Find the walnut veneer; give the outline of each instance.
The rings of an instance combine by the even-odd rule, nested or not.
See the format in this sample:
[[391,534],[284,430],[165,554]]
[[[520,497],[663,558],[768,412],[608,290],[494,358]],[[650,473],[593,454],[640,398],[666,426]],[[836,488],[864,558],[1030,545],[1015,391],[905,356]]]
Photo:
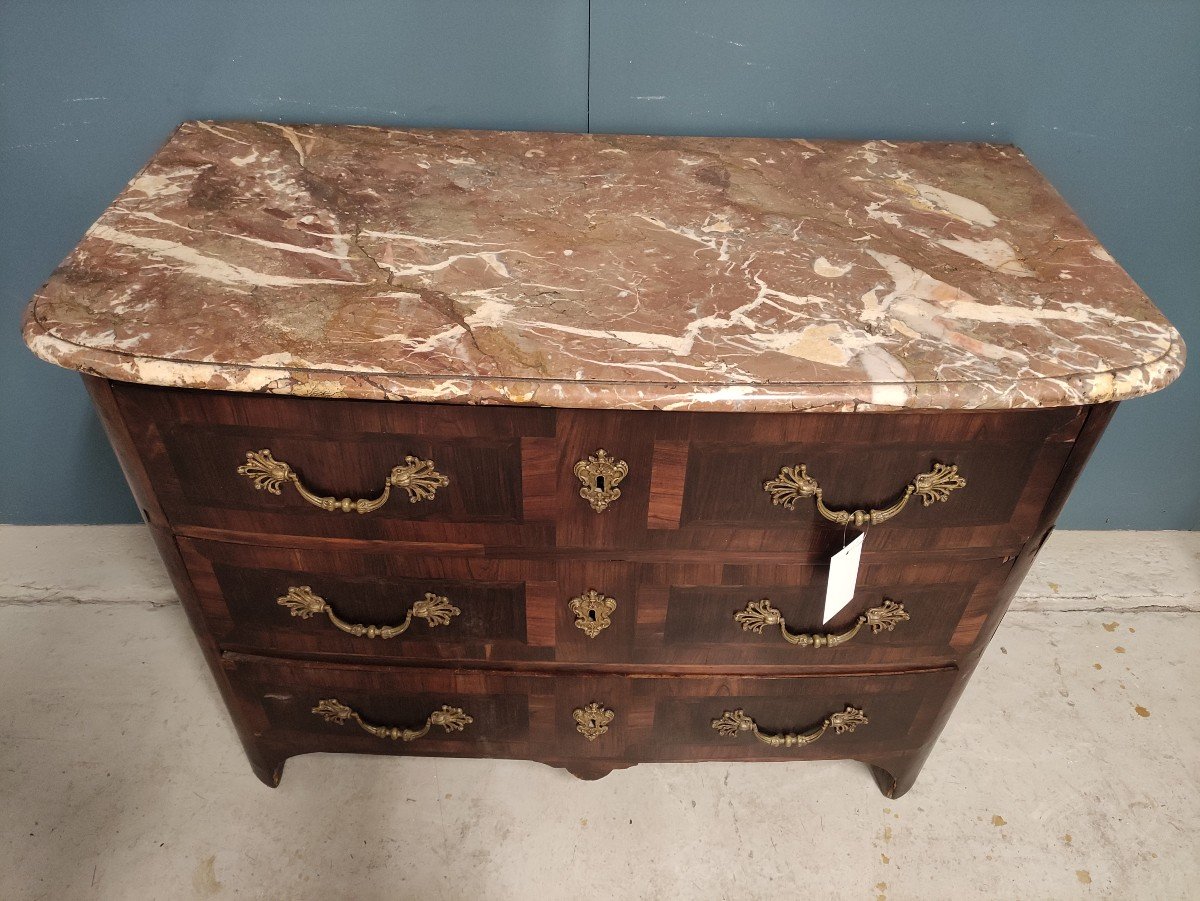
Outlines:
[[[870,763],[885,794],[907,791],[1115,405],[1035,411],[749,414],[591,411],[428,405],[262,396],[138,386],[85,377],[261,779],[276,785],[286,757],[315,750],[539,759],[590,779],[641,761],[738,760],[850,757]],[[846,540],[848,529],[822,519],[810,501],[789,510],[773,505],[762,483],[801,461],[821,480],[827,505],[850,508],[886,506],[913,476],[940,461],[957,464],[968,485],[926,508],[917,502],[868,532],[856,597],[831,623],[820,625],[829,554]],[[368,514],[320,511],[285,484],[276,496],[237,472],[249,452],[268,448],[319,494],[374,496],[391,467],[408,454],[431,460],[450,481],[428,501],[395,500]],[[887,600],[902,604],[909,619],[834,647],[792,646],[772,623],[759,633],[741,628],[733,615],[764,597],[782,614],[790,632],[844,633],[864,611]],[[391,639],[348,634],[322,612],[302,619],[278,601],[294,588],[307,588],[348,624],[395,625],[421,597],[445,597],[458,611],[443,625],[419,620]],[[725,737],[712,727],[727,711],[744,710],[764,733],[803,733],[848,706],[865,712],[867,724],[796,747],[768,745],[747,732]],[[441,706],[461,708],[472,721],[459,732],[437,728],[410,743],[377,737],[350,720],[330,721],[312,712],[326,698],[348,706],[370,725],[416,729]],[[602,447],[629,465],[618,499],[600,514],[583,499],[573,465]],[[608,626],[589,638],[568,603],[591,590],[616,601]],[[573,712],[595,702],[614,714],[602,735],[585,739]]]

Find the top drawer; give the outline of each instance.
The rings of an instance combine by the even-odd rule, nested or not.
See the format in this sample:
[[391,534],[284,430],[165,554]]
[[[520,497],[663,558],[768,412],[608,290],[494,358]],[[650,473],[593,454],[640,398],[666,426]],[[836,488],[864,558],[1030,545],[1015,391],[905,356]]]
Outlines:
[[307,537],[376,540],[457,546],[492,553],[535,548],[637,555],[785,554],[798,559],[827,559],[863,517],[877,511],[867,553],[903,555],[918,550],[1016,551],[1032,535],[1085,416],[1084,408],[1025,411],[868,414],[755,414],[588,411],[310,399],[113,385],[168,520],[179,530],[241,532],[267,543]]
[[[548,410],[331,400],[151,388],[114,383],[114,392],[170,525],[256,533],[268,542],[275,536],[292,536],[525,546],[552,543],[552,524],[528,521],[523,485],[523,441],[554,441],[554,415]],[[318,499],[366,501],[364,512],[327,509],[313,502]]]
[[[785,554],[797,561],[824,562],[854,535],[854,524],[835,521],[838,513],[898,510],[890,519],[869,527],[864,554],[904,559],[913,552],[968,551],[1000,556],[1016,552],[1033,535],[1086,416],[1084,407],[1056,410],[853,414],[611,413],[560,411],[556,427],[559,441],[557,539],[559,546],[620,548],[652,553],[693,551],[700,560],[713,551],[730,555]],[[620,484],[621,495],[604,514],[594,514],[582,500],[571,466],[601,448],[627,462],[629,471]],[[923,477],[940,467],[955,467],[922,498]],[[818,508],[814,487],[819,487],[824,512]]]

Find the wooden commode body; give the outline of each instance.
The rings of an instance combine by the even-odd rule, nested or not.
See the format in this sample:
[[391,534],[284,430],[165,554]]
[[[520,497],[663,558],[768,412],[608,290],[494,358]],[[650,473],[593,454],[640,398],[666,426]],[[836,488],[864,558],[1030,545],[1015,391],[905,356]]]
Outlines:
[[[81,371],[260,778],[274,786],[288,757],[316,751],[516,758],[542,761],[588,779],[643,761],[853,759],[870,764],[885,795],[909,789],[1118,402],[1169,384],[1184,362],[1179,337],[1014,147],[447,132],[206,122],[185,124],[110,208],[29,307],[25,338],[38,355]],[[866,529],[854,600],[829,622],[821,622],[830,557]]]

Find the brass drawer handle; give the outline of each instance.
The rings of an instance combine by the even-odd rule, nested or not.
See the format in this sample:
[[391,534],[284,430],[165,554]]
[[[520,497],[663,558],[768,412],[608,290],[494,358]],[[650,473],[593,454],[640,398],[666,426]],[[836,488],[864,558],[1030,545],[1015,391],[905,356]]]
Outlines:
[[869,609],[857,619],[852,627],[842,633],[794,633],[787,630],[785,620],[780,611],[772,606],[769,599],[749,602],[744,610],[735,613],[733,618],[743,629],[761,635],[766,626],[778,624],[782,636],[788,643],[801,647],[835,647],[852,640],[864,625],[869,626],[873,635],[883,631],[893,631],[897,623],[911,619],[903,605],[884,598],[883,604]]
[[463,731],[465,727],[473,722],[473,718],[465,714],[461,708],[444,705],[427,717],[423,727],[418,729],[404,729],[397,727],[378,726],[365,722],[357,712],[335,699],[322,699],[311,711],[329,722],[340,725],[352,719],[365,731],[376,737],[409,742],[420,738],[427,734],[433,725],[441,726],[446,732]]
[[434,499],[437,487],[448,486],[449,478],[435,470],[433,461],[406,455],[404,464],[393,468],[386,480],[382,493],[376,498],[360,499],[324,497],[314,494],[302,484],[299,477],[287,463],[275,460],[269,449],[246,453],[246,463],[238,467],[237,472],[253,481],[256,490],[265,490],[274,495],[280,495],[280,485],[290,481],[303,499],[327,512],[355,512],[362,514],[373,512],[381,507],[388,501],[393,487],[400,488],[406,492],[411,503]]
[[617,486],[628,473],[628,464],[623,460],[613,460],[604,449],[598,449],[596,454],[576,463],[573,471],[582,484],[579,494],[583,499],[587,500],[595,512],[602,513],[621,496],[621,492]]
[[576,617],[575,626],[584,632],[588,638],[594,639],[605,629],[611,625],[611,615],[615,612],[617,605],[616,600],[590,589],[585,594],[571,599],[568,604],[568,608]]
[[958,466],[936,463],[931,471],[917,475],[906,487],[901,498],[889,507],[882,509],[848,511],[831,509],[824,504],[822,490],[818,482],[807,474],[805,464],[782,468],[777,477],[764,483],[764,489],[771,495],[772,504],[792,511],[799,500],[815,496],[817,510],[827,520],[842,525],[851,525],[860,529],[868,525],[878,525],[891,519],[901,512],[914,494],[920,495],[923,506],[928,507],[935,502],[944,502],[951,491],[967,486],[966,480],[958,475]]
[[277,599],[277,603],[288,608],[292,616],[307,619],[317,614],[325,613],[333,624],[340,630],[357,637],[389,639],[405,632],[411,624],[414,616],[426,620],[427,626],[432,627],[449,625],[451,618],[461,613],[459,608],[450,604],[448,598],[427,592],[423,599],[414,603],[401,624],[396,626],[380,626],[348,623],[340,618],[323,598],[313,593],[309,586],[294,586],[289,588],[287,594]]
[[821,738],[831,726],[836,734],[854,731],[856,726],[868,724],[868,720],[863,711],[848,705],[844,711],[830,714],[818,725],[802,733],[784,733],[774,734],[761,732],[755,721],[740,709],[725,712],[721,718],[712,720],[711,727],[724,737],[735,737],[741,732],[752,732],[758,740],[773,747],[792,747],[810,744]]
[[575,729],[589,741],[595,741],[599,736],[608,732],[609,725],[615,717],[615,713],[598,703],[593,702],[583,708],[578,708],[573,711],[573,717],[577,724]]

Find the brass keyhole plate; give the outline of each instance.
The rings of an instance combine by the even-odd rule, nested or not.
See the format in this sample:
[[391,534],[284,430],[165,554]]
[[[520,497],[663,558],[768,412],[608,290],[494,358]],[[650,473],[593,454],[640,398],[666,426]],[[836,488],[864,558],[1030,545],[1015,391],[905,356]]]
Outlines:
[[575,625],[585,633],[588,638],[594,638],[611,625],[611,616],[617,608],[617,601],[594,590],[590,590],[582,595],[571,599],[568,603],[568,609],[576,616]]
[[575,464],[574,473],[583,486],[579,492],[580,496],[587,501],[595,512],[602,513],[621,496],[621,491],[617,486],[629,472],[628,465],[624,460],[616,460],[610,457],[604,449],[598,449],[596,453]]

